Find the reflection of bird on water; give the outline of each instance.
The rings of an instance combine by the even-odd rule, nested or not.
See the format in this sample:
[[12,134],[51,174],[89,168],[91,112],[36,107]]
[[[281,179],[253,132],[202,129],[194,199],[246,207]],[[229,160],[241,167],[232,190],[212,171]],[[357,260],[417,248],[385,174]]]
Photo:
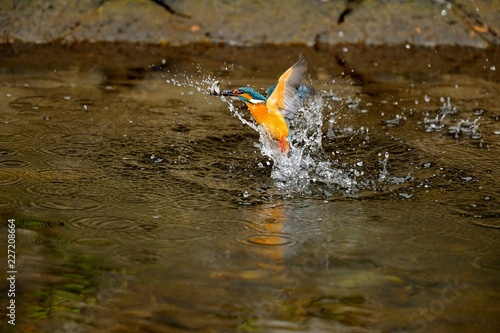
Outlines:
[[220,91],[218,82],[214,83],[211,94],[222,96],[228,96],[236,98],[244,102],[248,107],[254,119],[265,131],[269,139],[273,139],[277,141],[280,151],[288,154],[290,149],[290,137],[289,122],[294,118],[300,107],[301,100],[307,95],[311,93],[312,89],[306,86],[301,86],[301,83],[305,76],[307,66],[304,59],[301,59],[282,74],[278,81],[277,85],[268,87],[266,97],[249,87],[242,87],[234,89]]

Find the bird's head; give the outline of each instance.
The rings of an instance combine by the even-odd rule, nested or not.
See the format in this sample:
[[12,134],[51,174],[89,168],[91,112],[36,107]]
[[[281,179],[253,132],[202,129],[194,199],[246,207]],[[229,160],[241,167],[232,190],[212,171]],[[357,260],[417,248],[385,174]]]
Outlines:
[[255,104],[261,104],[266,102],[266,97],[260,94],[252,88],[248,87],[242,87],[238,88],[229,90],[225,90],[221,92],[221,95],[226,96],[237,98],[241,100],[246,103]]

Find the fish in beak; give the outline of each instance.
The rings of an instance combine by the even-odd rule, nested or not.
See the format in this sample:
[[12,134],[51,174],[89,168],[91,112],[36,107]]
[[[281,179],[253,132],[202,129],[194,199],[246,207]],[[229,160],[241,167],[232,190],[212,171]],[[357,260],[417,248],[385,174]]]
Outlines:
[[241,96],[238,92],[238,89],[221,90],[220,85],[220,81],[215,81],[212,85],[209,90],[209,94],[215,96],[237,97]]

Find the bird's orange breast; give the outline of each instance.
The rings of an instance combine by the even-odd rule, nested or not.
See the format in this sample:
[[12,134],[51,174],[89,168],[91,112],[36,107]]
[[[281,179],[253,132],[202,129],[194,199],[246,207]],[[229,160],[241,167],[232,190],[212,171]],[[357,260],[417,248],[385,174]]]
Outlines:
[[280,148],[284,151],[288,152],[289,146],[288,139],[289,131],[287,123],[284,117],[279,111],[269,110],[265,104],[256,104],[246,103],[253,117],[257,123],[265,128],[272,137],[280,142]]

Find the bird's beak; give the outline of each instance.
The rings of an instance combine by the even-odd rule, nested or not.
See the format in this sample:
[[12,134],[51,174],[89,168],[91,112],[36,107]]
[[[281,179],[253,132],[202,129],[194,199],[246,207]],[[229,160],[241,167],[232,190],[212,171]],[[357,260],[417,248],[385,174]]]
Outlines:
[[220,95],[225,96],[236,97],[240,96],[238,94],[235,90],[222,90],[220,94]]

